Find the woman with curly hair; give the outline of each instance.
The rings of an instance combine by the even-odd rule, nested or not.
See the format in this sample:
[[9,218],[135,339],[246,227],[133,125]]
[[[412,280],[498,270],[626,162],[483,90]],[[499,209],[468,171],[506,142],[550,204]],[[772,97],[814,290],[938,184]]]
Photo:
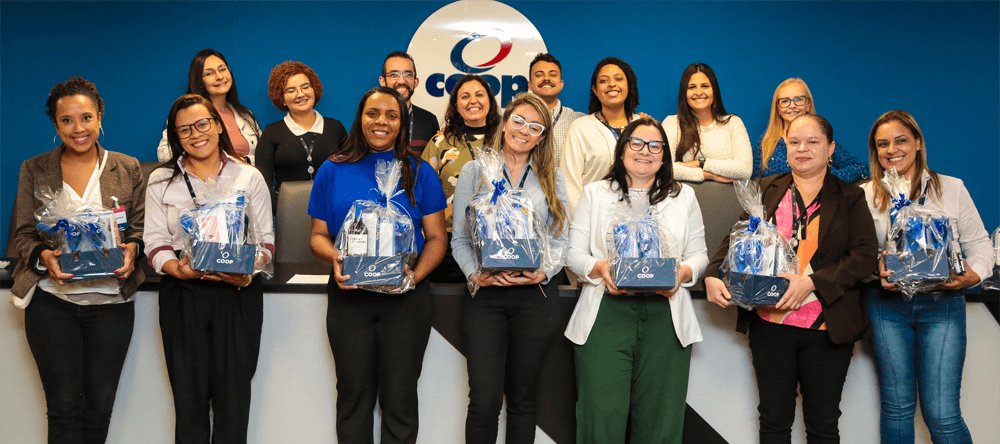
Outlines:
[[609,172],[614,160],[614,149],[623,129],[637,117],[636,110],[639,103],[639,96],[636,77],[629,64],[617,58],[609,57],[600,61],[595,68],[592,76],[590,98],[588,109],[590,115],[582,117],[574,121],[567,134],[560,164],[566,183],[569,202],[569,213],[572,214],[585,186],[602,179]]
[[738,116],[726,113],[717,79],[712,69],[707,64],[693,63],[683,71],[680,83],[677,114],[666,117],[663,123],[673,153],[675,177],[679,180],[693,182],[708,180],[725,183],[750,178],[753,166],[753,156],[748,134],[744,124]]
[[486,141],[490,140],[501,124],[501,120],[495,95],[487,81],[481,76],[469,74],[458,80],[452,90],[445,116],[443,132],[433,137],[421,154],[421,158],[432,166],[440,181],[447,200],[447,207],[445,213],[449,249],[441,265],[431,275],[431,281],[437,283],[465,283],[466,279],[453,257],[451,249],[451,237],[453,197],[463,166],[473,160]]
[[[222,54],[212,49],[204,49],[195,55],[189,67],[187,94],[197,94],[211,101],[223,119],[223,123],[238,157],[242,159],[248,158],[252,163],[261,130],[254,113],[240,103],[233,74],[228,63]],[[165,128],[157,150],[157,157],[160,162],[167,162],[172,156],[172,151],[168,141],[167,131]]]
[[316,171],[325,159],[335,152],[347,133],[341,122],[332,118],[323,117],[314,107],[320,101],[323,91],[322,83],[314,71],[304,63],[286,60],[272,69],[268,83],[268,96],[275,107],[287,113],[282,120],[267,125],[260,139],[255,164],[261,172],[271,191],[272,202],[277,203],[277,192],[283,181],[310,181],[314,179]]

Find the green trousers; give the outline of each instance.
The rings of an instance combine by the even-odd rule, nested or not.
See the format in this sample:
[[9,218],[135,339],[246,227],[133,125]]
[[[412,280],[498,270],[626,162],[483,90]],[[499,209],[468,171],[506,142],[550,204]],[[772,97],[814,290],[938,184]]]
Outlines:
[[576,410],[578,444],[612,444],[625,442],[627,424],[631,424],[631,444],[681,444],[691,353],[691,347],[682,348],[675,333],[668,298],[661,296],[613,296],[605,294],[594,326],[585,344],[574,347],[578,390]]

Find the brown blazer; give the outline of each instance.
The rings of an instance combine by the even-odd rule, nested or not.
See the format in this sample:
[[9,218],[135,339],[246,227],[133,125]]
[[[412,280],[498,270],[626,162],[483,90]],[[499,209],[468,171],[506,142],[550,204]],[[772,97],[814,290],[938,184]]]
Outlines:
[[[820,211],[819,245],[810,262],[814,272],[810,275],[816,288],[815,292],[821,304],[831,340],[838,344],[847,344],[862,339],[871,332],[871,323],[862,304],[862,279],[871,275],[877,266],[878,243],[873,221],[863,191],[858,187],[827,174],[819,195],[821,204]],[[762,179],[760,184],[766,219],[773,216],[782,198],[793,182],[790,172]],[[730,240],[728,234],[705,272],[705,276],[716,277],[729,247]],[[740,307],[736,331],[745,332],[755,314]],[[748,220],[748,215],[745,211],[741,216],[741,220]]]
[[[60,159],[65,146],[61,146],[27,160],[21,165],[17,195],[14,206],[16,228],[13,239],[19,260],[13,274],[14,283],[10,292],[22,299],[45,273],[37,270],[35,266],[43,250],[54,248],[53,238],[37,230],[34,211],[43,205],[34,195],[35,190],[45,185],[54,190],[62,189],[63,181]],[[125,231],[122,243],[136,242],[138,246],[135,263],[139,263],[144,247],[142,240],[146,184],[138,161],[133,157],[114,152],[108,151],[107,163],[100,177],[101,194],[103,206],[113,208],[112,195],[125,208],[129,227]],[[122,296],[129,299],[145,279],[143,272],[137,265],[135,270],[121,285]],[[98,145],[98,157],[103,158],[105,150]]]

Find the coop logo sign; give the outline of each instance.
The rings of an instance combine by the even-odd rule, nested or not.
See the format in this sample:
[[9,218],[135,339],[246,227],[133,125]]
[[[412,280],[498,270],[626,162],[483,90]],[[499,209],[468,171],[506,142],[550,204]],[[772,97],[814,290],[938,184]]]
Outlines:
[[413,92],[413,102],[443,118],[451,91],[460,78],[468,74],[482,75],[496,95],[501,108],[518,93],[529,91],[527,74],[531,60],[539,53],[547,52],[539,32],[527,18],[512,7],[496,1],[471,1],[463,0],[446,5],[429,16],[416,31],[408,47],[408,53],[414,58],[422,87]]

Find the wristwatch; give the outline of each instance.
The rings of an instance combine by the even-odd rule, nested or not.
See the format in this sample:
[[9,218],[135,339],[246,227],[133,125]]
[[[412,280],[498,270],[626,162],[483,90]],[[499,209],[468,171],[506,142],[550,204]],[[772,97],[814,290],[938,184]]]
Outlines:
[[704,169],[705,164],[706,160],[704,157],[700,157],[699,159],[698,157],[699,167],[700,169]]

